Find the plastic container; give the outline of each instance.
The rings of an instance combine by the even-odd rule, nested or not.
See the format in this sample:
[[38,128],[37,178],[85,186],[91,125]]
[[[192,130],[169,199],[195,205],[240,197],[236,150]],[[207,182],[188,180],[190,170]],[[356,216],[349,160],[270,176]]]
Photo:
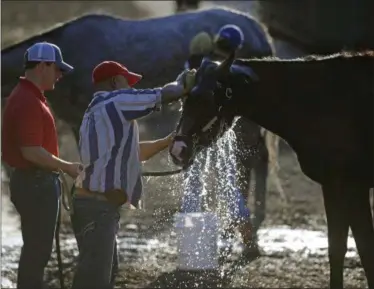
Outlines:
[[219,220],[215,213],[207,212],[201,212],[197,213],[178,213],[175,217],[175,227],[177,238],[178,259],[177,260],[177,269],[189,271],[200,270],[213,270],[218,269],[219,265],[218,260],[218,250]]

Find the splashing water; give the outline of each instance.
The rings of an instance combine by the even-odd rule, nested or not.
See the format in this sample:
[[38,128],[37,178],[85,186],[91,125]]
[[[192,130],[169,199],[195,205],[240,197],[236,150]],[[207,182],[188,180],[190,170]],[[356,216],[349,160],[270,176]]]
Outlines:
[[186,213],[189,212],[214,211],[219,210],[221,202],[217,201],[217,199],[222,199],[221,192],[225,192],[232,186],[233,180],[231,169],[232,164],[236,162],[232,147],[236,141],[235,134],[232,130],[228,130],[225,134],[215,145],[205,149],[198,154],[193,164],[190,168],[184,175],[184,182],[183,184],[184,192],[181,211]]
[[[231,230],[234,225],[234,221],[241,216],[249,219],[249,211],[246,206],[246,202],[238,188],[236,180],[241,171],[237,169],[237,162],[236,158],[238,145],[235,133],[231,128],[215,144],[208,148],[203,150],[196,158],[190,169],[186,172],[183,185],[184,189],[182,201],[181,212],[185,213],[200,212],[216,212],[220,219],[219,234],[227,240],[219,240],[218,245],[221,250],[228,251],[229,247],[233,247],[227,236],[226,232]],[[243,154],[250,154],[255,152],[249,151],[239,153]],[[229,250],[238,251],[233,248]]]

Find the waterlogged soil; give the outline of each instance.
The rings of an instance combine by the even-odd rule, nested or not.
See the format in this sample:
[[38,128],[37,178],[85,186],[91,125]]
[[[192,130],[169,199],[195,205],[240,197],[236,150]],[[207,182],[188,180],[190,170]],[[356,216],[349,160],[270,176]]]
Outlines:
[[[259,244],[262,256],[248,264],[236,267],[225,266],[229,269],[223,278],[220,272],[182,272],[177,269],[177,241],[173,223],[173,211],[168,210],[137,213],[132,216],[124,216],[119,236],[120,271],[115,288],[177,288],[238,287],[255,288],[264,287],[268,288],[281,287],[328,287],[329,269],[327,253],[326,225],[320,188],[301,174],[295,156],[289,152],[282,152],[280,178],[288,199],[286,204],[274,190],[270,180],[269,185],[266,220],[259,232]],[[22,242],[15,222],[16,216],[3,194],[2,272],[2,288],[15,288],[17,262]],[[350,236],[345,264],[345,287],[350,288],[367,288],[365,277],[356,252],[354,240]],[[74,273],[77,255],[76,243],[70,231],[70,226],[67,222],[62,229],[61,242],[66,284],[70,284]],[[53,255],[47,269],[47,279],[52,288],[59,288],[57,269],[56,254]],[[239,254],[234,252],[232,258],[237,258]],[[8,212],[3,208],[6,204]]]

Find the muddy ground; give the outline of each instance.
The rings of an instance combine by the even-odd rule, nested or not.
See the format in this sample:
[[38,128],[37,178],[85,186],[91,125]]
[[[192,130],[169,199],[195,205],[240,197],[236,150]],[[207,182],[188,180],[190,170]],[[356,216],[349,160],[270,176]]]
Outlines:
[[[200,281],[192,280],[184,275],[175,271],[177,266],[176,236],[172,224],[172,215],[177,209],[180,199],[180,177],[147,180],[145,211],[140,211],[132,215],[124,214],[119,238],[121,270],[117,279],[116,288],[167,287],[175,288],[182,287],[182,281],[191,286],[257,287],[308,287],[328,287],[329,269],[327,255],[326,223],[320,186],[306,178],[301,172],[295,155],[288,147],[282,146],[280,152],[280,179],[288,199],[288,204],[281,199],[279,193],[274,190],[272,179],[269,179],[268,200],[266,206],[266,219],[259,233],[259,240],[262,256],[251,263],[233,272],[229,279],[222,280],[214,277],[206,277]],[[23,39],[58,22],[67,20],[88,12],[104,12],[131,18],[165,15],[172,12],[172,4],[167,1],[155,4],[146,1],[138,3],[131,1],[90,2],[76,1],[69,3],[65,2],[41,1],[36,3],[2,2],[2,47]],[[5,184],[3,181],[2,213],[2,288],[12,288],[16,279],[16,264],[21,243],[19,236],[17,216],[9,203]],[[362,288],[367,286],[365,278],[353,242],[350,238],[344,273],[346,288]],[[75,241],[71,234],[67,217],[63,230],[62,240],[65,269],[67,283],[71,281],[77,254]],[[63,157],[70,159],[77,159],[75,144],[68,129],[64,128],[60,136],[60,141]],[[54,254],[48,268],[47,278],[52,287],[59,287],[56,272],[56,259]],[[278,44],[283,53],[292,50],[285,44]]]

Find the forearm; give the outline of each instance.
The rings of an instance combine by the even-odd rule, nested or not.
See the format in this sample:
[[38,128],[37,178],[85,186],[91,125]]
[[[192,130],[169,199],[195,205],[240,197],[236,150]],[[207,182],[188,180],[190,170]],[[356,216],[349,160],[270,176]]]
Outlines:
[[192,69],[194,70],[186,70],[179,74],[176,80],[176,81],[166,84],[161,90],[161,102],[162,104],[166,104],[177,100],[181,98],[182,96],[187,95],[194,85],[195,83],[195,78],[196,70]]
[[45,148],[39,147],[22,147],[21,150],[22,154],[25,159],[38,166],[57,171],[57,170],[62,169],[64,172],[71,163],[63,160],[55,156],[44,149]]
[[168,147],[170,141],[166,138],[163,139],[161,139],[153,141],[148,141],[140,142],[139,147],[140,145],[140,161],[144,161],[148,160],[161,151]]
[[181,96],[184,94],[184,86],[175,81],[167,84],[161,89],[161,103],[163,104],[167,104],[176,100]]

